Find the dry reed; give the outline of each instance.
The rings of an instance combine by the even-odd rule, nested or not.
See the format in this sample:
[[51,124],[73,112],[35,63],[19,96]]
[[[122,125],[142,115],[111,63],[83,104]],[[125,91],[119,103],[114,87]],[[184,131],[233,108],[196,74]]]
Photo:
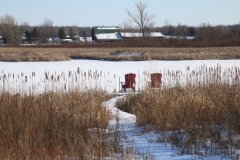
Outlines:
[[220,65],[218,67],[212,68],[203,67],[202,70],[196,71],[191,71],[190,74],[186,74],[185,77],[186,83],[182,84],[174,83],[179,77],[171,71],[166,73],[171,75],[174,82],[168,86],[162,87],[162,89],[153,89],[149,88],[139,94],[133,95],[129,95],[124,99],[117,101],[117,107],[123,110],[136,115],[137,117],[137,124],[141,126],[149,124],[153,124],[156,126],[156,130],[160,133],[159,140],[161,142],[170,142],[173,146],[179,148],[179,154],[188,154],[197,155],[202,158],[208,155],[218,155],[223,157],[228,156],[232,158],[239,155],[235,151],[239,150],[240,141],[239,137],[240,129],[239,125],[240,123],[239,117],[240,113],[240,81],[239,76],[240,72],[240,68],[231,68],[223,70]]
[[99,158],[108,155],[112,152],[108,142],[109,135],[106,134],[103,129],[105,128],[110,117],[107,111],[101,106],[102,102],[107,100],[109,97],[106,93],[102,92],[87,91],[85,92],[51,93],[51,92],[38,95],[37,96],[16,94],[14,95],[4,92],[0,94],[0,146],[0,155],[2,159],[53,159],[55,158],[66,159],[75,157],[79,159],[85,159],[84,156],[97,157]]
[[[240,47],[222,47],[200,48],[155,48],[149,47],[141,48],[137,47],[105,48],[53,48],[21,47],[0,47],[0,61],[61,61],[70,60],[71,58],[80,59],[92,59],[97,60],[101,59],[103,60],[120,61],[124,60],[125,61],[134,61],[157,60],[194,60],[217,59],[240,59]],[[122,56],[118,56],[118,52],[140,53],[140,56],[128,56],[130,55]]]
[[[71,158],[82,159],[86,159],[101,158],[112,155],[116,152],[120,152],[119,139],[117,132],[113,131],[106,131],[107,124],[111,117],[106,109],[102,106],[102,102],[107,100],[112,96],[100,88],[102,87],[93,85],[102,77],[101,73],[94,71],[83,72],[79,67],[77,70],[59,74],[51,74],[45,71],[45,76],[43,80],[35,85],[35,72],[32,72],[30,76],[23,73],[17,75],[6,73],[2,70],[2,76],[0,76],[0,155],[1,159],[67,159]],[[95,86],[87,87],[90,84]],[[114,138],[114,142],[109,140]]]

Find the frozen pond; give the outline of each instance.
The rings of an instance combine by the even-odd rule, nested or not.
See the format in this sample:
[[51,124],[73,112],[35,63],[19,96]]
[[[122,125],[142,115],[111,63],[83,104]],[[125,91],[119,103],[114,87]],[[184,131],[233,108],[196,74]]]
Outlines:
[[[35,90],[41,91],[48,90],[52,91],[65,90],[72,88],[79,89],[94,88],[98,87],[111,92],[118,92],[120,88],[119,81],[124,82],[124,75],[128,73],[136,73],[136,90],[142,90],[150,80],[150,76],[149,74],[157,72],[163,74],[162,80],[163,82],[163,86],[174,85],[173,79],[178,78],[177,82],[182,84],[186,83],[186,75],[192,72],[192,70],[204,72],[209,68],[221,68],[221,73],[229,69],[240,68],[240,60],[207,60],[185,61],[118,61],[120,62],[112,61],[86,60],[71,60],[73,61],[55,62],[0,62],[0,90],[7,90],[11,92],[27,92]],[[204,77],[200,77],[199,80],[205,79]]]

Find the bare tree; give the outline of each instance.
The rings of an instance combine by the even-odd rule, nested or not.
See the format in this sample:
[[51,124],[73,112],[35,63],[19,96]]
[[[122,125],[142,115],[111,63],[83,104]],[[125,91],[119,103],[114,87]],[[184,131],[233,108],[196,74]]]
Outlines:
[[79,36],[79,27],[77,25],[73,25],[70,31],[70,38],[75,41],[78,40],[80,40],[75,37],[78,36]]
[[49,42],[49,38],[52,38],[54,35],[53,25],[53,21],[50,19],[46,18],[42,24],[41,26],[40,24],[40,34],[41,38],[45,41],[43,42]]
[[31,30],[31,27],[28,22],[22,22],[20,26],[20,29],[23,34],[26,30],[29,31]]
[[178,36],[179,38],[183,38],[187,36],[188,27],[185,25],[181,25],[179,22],[178,24],[175,31],[175,36]]
[[16,43],[20,42],[21,35],[19,26],[18,26],[17,22],[13,16],[7,14],[2,17],[0,17],[0,28],[3,38],[6,42],[7,43]]
[[135,29],[129,21],[124,21],[123,23],[119,25],[120,32],[126,32],[133,33],[136,29],[136,27]]
[[140,30],[142,34],[143,39],[144,38],[148,36],[150,36],[150,34],[152,30],[153,29],[155,24],[154,24],[153,20],[155,17],[155,15],[150,15],[146,12],[147,4],[140,1],[141,2],[137,2],[135,5],[138,11],[133,13],[128,10],[127,11],[128,14],[130,18],[130,21],[136,24]]
[[161,32],[165,35],[171,36],[175,36],[176,31],[176,27],[171,24],[167,21],[165,21],[165,25],[161,28]]

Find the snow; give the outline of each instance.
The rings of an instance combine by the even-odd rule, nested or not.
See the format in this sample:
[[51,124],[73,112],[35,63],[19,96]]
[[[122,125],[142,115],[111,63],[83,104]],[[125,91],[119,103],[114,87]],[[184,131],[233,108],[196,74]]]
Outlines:
[[[110,92],[117,92],[119,89],[119,81],[124,81],[124,75],[131,72],[137,74],[136,80],[137,90],[141,91],[149,80],[149,75],[145,74],[148,73],[159,72],[163,74],[163,78],[162,81],[164,86],[168,85],[172,79],[167,73],[170,71],[177,71],[182,72],[182,78],[180,74],[180,83],[184,84],[186,80],[184,78],[185,75],[192,70],[201,70],[201,68],[205,69],[209,67],[214,67],[221,66],[222,71],[235,67],[240,68],[240,60],[207,60],[185,61],[140,61],[136,62],[124,61],[119,62],[91,60],[71,60],[73,61],[57,62],[0,62],[0,91],[4,90],[15,93],[20,92],[33,92],[37,90],[41,92],[47,89],[56,91],[60,88],[64,87],[64,84],[70,87],[73,86],[77,88],[86,87],[91,88],[100,87]],[[159,135],[151,130],[152,126],[150,125],[139,127],[135,126],[136,116],[122,111],[114,107],[117,100],[125,96],[117,96],[103,103],[103,106],[109,110],[115,118],[109,121],[108,126],[109,129],[118,129],[122,137],[121,144],[126,148],[131,147],[136,151],[138,158],[136,159],[141,159],[143,154],[148,158],[157,159],[197,159],[197,157],[186,155],[178,155],[177,150],[171,148],[170,144],[161,143],[157,143],[157,138]],[[63,80],[57,81],[51,81],[51,77],[55,78],[60,75]],[[213,157],[204,157],[207,159],[221,159],[221,157],[215,156]],[[86,73],[87,77],[82,77],[79,75]],[[143,132],[147,127],[149,132]],[[48,74],[50,80],[45,79]],[[118,123],[120,124],[119,128],[116,127]],[[73,74],[73,78],[68,76]],[[77,76],[78,81],[74,81]],[[171,84],[175,84],[172,81]]]
[[[58,76],[62,77],[62,81],[57,81],[57,86],[51,85],[53,81],[49,81],[48,89],[50,90],[55,88],[55,90],[64,88],[64,85],[82,88],[83,87],[99,87],[110,92],[115,92],[120,90],[119,82],[124,82],[124,75],[128,73],[136,73],[136,91],[142,91],[150,80],[150,75],[146,74],[152,73],[159,72],[163,74],[163,87],[169,85],[174,85],[175,82],[172,81],[172,77],[168,73],[168,71],[177,71],[182,73],[178,79],[178,83],[183,85],[186,84],[185,75],[192,70],[201,70],[205,71],[206,67],[214,67],[221,65],[222,72],[228,68],[236,67],[240,67],[239,60],[206,60],[184,61],[133,61],[135,62],[127,61],[116,62],[112,61],[92,60],[71,60],[73,61],[55,62],[0,62],[0,78],[5,75],[10,78],[7,77],[8,89],[5,84],[5,90],[7,89],[10,91],[15,92],[28,90],[34,86],[37,86],[39,91],[44,91],[46,86],[45,80],[45,73],[49,76],[54,76],[55,79]],[[74,76],[78,76],[78,81],[75,82],[73,79],[68,77],[70,71]],[[75,72],[79,69],[81,75],[85,72],[87,77],[81,76]],[[0,79],[0,91],[4,86],[3,81]],[[19,89],[19,84],[24,82],[24,87]],[[188,72],[187,67],[190,66],[190,70]],[[32,76],[33,72],[36,73],[34,77]],[[25,77],[29,79],[25,82]],[[96,78],[93,77],[98,75],[98,77]],[[91,74],[89,77],[88,73]],[[19,77],[17,80],[17,75]]]
[[114,54],[120,57],[123,56],[128,56],[132,57],[135,56],[142,56],[143,54],[142,53],[134,52],[117,52]]
[[74,42],[74,40],[70,39],[62,39],[63,42]]
[[196,38],[193,36],[169,36],[165,35],[164,38],[168,39],[172,39],[170,38],[175,39],[185,39],[192,40]]
[[[142,33],[136,33],[124,32],[119,33],[123,36],[121,37],[128,37],[126,38],[135,37],[142,37]],[[150,35],[152,37],[164,37],[164,35],[162,33],[158,32],[151,32]]]

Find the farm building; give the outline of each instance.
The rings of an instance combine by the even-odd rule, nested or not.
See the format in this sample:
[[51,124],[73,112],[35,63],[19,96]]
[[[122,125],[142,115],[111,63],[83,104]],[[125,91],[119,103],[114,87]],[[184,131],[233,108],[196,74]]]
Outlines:
[[[142,33],[138,33],[136,32],[132,33],[128,32],[120,32],[119,27],[111,26],[112,27],[106,26],[94,26],[96,27],[92,27],[92,40],[96,42],[106,41],[111,42],[115,41],[119,41],[125,38],[142,37]],[[158,32],[151,32],[150,35],[150,37],[155,38],[164,38],[164,35],[162,33]]]
[[92,37],[79,37],[79,41],[82,42],[89,42],[87,43],[92,42]]
[[96,27],[92,27],[92,40],[95,41],[101,42],[102,41],[107,41],[109,42],[118,41],[122,39],[122,37],[119,30],[119,27],[109,26],[94,26]]
[[[120,33],[123,39],[124,38],[129,38],[138,37],[142,37],[142,33],[132,32],[134,33],[126,32],[120,32]],[[152,38],[164,38],[164,35],[162,33],[158,32],[151,32],[149,36]]]

